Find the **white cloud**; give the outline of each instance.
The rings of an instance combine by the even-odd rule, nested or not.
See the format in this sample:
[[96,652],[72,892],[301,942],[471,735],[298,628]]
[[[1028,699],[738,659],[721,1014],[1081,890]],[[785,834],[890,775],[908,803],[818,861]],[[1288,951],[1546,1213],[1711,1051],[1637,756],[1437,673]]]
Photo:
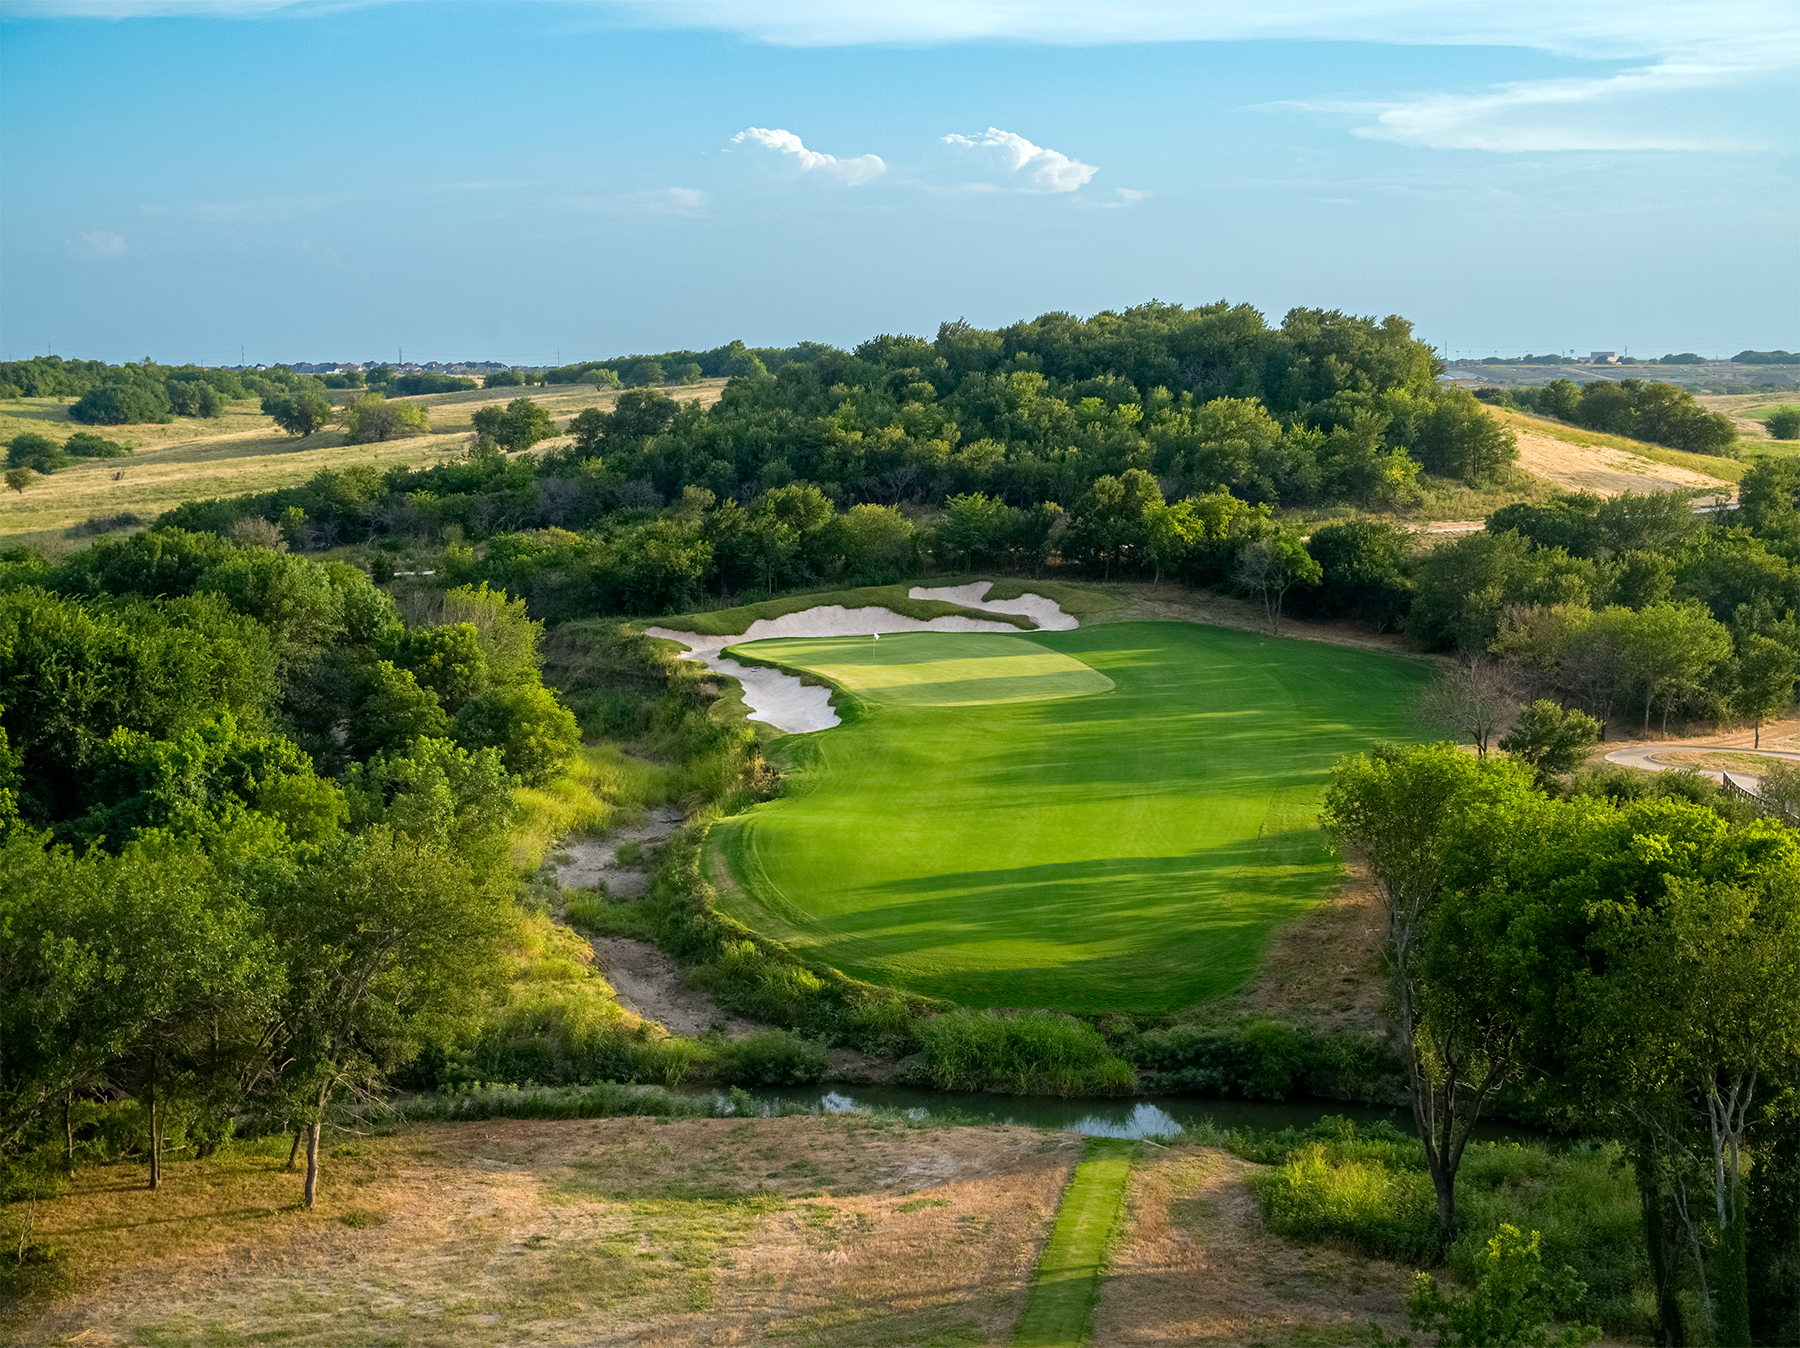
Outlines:
[[1092,179],[1098,169],[1053,150],[1041,147],[1012,132],[991,127],[978,136],[969,137],[954,133],[942,137],[942,143],[977,151],[1010,175],[1024,174],[1034,190],[1056,193],[1076,191]]
[[[923,45],[999,40],[1038,44],[1083,45],[1183,41],[1330,40],[1417,45],[1495,45],[1524,47],[1580,56],[1622,58],[1665,54],[1723,43],[1757,49],[1784,32],[1791,48],[1795,27],[1792,0],[1581,0],[1512,0],[1508,4],[1459,5],[1433,0],[1119,0],[1103,5],[1087,0],[886,0],[880,4],[848,4],[840,0],[604,0],[600,6],[643,26],[716,29],[779,45],[832,46],[897,43]],[[169,5],[183,0],[72,0],[79,3]],[[233,0],[193,0],[211,6]],[[268,0],[240,0],[250,8]]]
[[1738,68],[1669,62],[1597,78],[1566,78],[1506,83],[1475,93],[1430,93],[1388,103],[1299,103],[1286,105],[1305,110],[1373,118],[1351,129],[1358,137],[1437,149],[1469,149],[1495,152],[1739,150],[1752,147],[1732,138],[1709,134],[1692,126],[1666,95],[1728,83],[1752,73]]
[[111,258],[123,255],[126,250],[125,240],[116,233],[104,230],[84,232],[80,238],[75,250],[85,256],[98,259]]
[[683,209],[696,210],[704,206],[707,198],[703,190],[672,187],[666,190],[665,195],[673,205]]
[[853,187],[866,182],[886,171],[886,165],[878,156],[871,154],[845,159],[807,149],[798,135],[786,130],[751,127],[732,137],[733,144],[749,143],[792,158],[802,173],[820,172]]

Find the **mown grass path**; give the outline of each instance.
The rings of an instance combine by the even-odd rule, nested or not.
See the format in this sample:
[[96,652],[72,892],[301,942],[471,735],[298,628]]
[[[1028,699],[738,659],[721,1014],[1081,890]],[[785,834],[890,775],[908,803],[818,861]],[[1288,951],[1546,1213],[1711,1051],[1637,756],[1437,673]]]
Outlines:
[[840,727],[778,740],[769,756],[787,772],[783,796],[714,827],[706,868],[731,916],[849,974],[974,1006],[1047,1007],[1082,1014],[1163,1014],[1233,990],[1254,971],[1275,928],[1328,893],[1340,872],[1316,823],[1322,789],[1339,754],[1419,734],[1409,710],[1431,670],[1420,660],[1184,623],[1125,623],[1027,635],[912,633],[881,637],[749,642],[747,654],[824,674],[856,697]]
[[1013,1338],[1014,1348],[1078,1348],[1085,1340],[1113,1234],[1121,1217],[1134,1143],[1091,1137],[1064,1195],[1057,1219],[1035,1271],[1024,1312]]

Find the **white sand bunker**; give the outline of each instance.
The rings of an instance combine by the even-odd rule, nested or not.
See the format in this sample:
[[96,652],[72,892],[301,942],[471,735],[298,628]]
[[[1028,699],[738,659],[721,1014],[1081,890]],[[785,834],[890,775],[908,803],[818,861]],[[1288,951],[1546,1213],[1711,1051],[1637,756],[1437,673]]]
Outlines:
[[[658,627],[645,628],[648,636],[675,641],[689,648],[683,657],[740,682],[750,718],[790,733],[803,733],[835,727],[841,720],[829,705],[830,689],[803,684],[799,678],[768,668],[744,665],[720,654],[724,647],[767,638],[862,636],[916,631],[1021,633],[1013,624],[955,615],[919,620],[882,607],[849,608],[829,605],[753,622],[743,634],[713,636]],[[1042,630],[1070,630],[1079,625],[1054,602],[1032,593],[1004,601],[983,601],[978,598],[990,588],[991,581],[957,587],[911,588],[909,598],[951,602],[992,612],[1029,616]]]

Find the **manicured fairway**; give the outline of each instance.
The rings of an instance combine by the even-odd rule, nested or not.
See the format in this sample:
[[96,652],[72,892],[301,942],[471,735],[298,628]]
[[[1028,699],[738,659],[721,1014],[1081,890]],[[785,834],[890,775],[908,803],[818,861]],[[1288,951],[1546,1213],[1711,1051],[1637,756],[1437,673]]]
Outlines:
[[1050,1006],[1079,1012],[1172,1010],[1233,989],[1253,970],[1274,927],[1323,895],[1338,874],[1315,823],[1321,789],[1334,758],[1380,739],[1416,736],[1407,708],[1430,672],[1414,660],[1182,623],[1133,623],[1016,636],[938,633],[749,643],[737,650],[791,667],[814,669],[853,692],[861,705],[839,728],[778,740],[770,754],[789,771],[787,795],[714,827],[706,863],[728,913],[851,974],[978,1006]]

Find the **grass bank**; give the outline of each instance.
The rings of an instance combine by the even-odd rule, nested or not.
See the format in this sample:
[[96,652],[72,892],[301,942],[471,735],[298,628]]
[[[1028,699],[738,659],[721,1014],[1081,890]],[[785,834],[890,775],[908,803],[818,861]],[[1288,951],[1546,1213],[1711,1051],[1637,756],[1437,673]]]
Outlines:
[[884,607],[902,615],[925,621],[948,616],[974,617],[1032,630],[1034,623],[1024,616],[985,612],[947,601],[911,599],[908,594],[909,584],[820,590],[787,594],[766,601],[690,613],[646,622],[651,625],[709,636],[740,635],[758,620],[771,620],[812,608],[837,605],[848,608]]

